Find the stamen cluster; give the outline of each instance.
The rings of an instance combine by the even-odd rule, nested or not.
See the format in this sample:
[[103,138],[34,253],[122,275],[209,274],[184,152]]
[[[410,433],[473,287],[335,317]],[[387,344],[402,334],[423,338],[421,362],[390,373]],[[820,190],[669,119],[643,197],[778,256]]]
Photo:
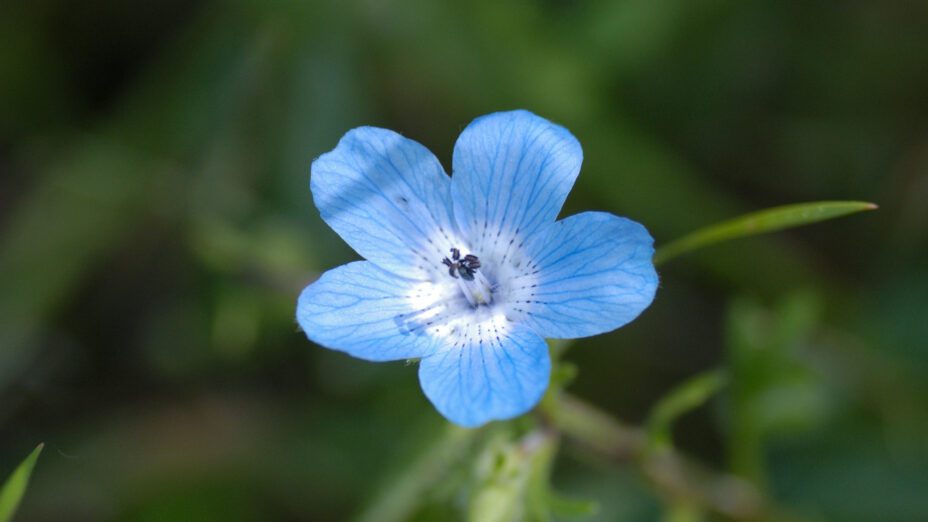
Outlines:
[[450,251],[453,257],[449,260],[446,256],[441,262],[449,268],[449,273],[452,277],[457,278],[459,274],[462,279],[469,281],[473,281],[475,272],[481,265],[478,257],[471,254],[467,254],[462,258],[459,248],[451,248]]

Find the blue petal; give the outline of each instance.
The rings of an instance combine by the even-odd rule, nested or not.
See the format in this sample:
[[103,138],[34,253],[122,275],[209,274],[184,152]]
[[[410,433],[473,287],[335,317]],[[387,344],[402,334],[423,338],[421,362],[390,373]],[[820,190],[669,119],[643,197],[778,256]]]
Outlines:
[[527,412],[539,401],[548,385],[551,365],[546,342],[527,328],[521,327],[506,331],[512,324],[502,319],[500,325],[485,324],[460,337],[463,341],[444,348],[436,354],[423,359],[420,364],[419,377],[423,391],[440,413],[453,422],[466,427],[476,427],[493,420],[509,419]]
[[653,263],[653,239],[641,224],[603,212],[587,212],[568,217],[553,224],[550,229],[534,238],[527,247],[528,255],[537,267],[536,284],[514,289],[513,300],[525,303],[523,319],[540,335],[547,338],[574,338],[595,335],[621,327],[636,318],[653,300],[659,282]]
[[385,269],[405,277],[428,279],[453,244],[454,226],[451,216],[450,180],[435,157],[423,146],[392,131],[362,126],[347,133],[334,150],[316,159],[312,164],[311,189],[315,203],[325,221],[351,246],[363,257]]
[[454,148],[452,186],[454,216],[462,233],[472,241],[471,248],[477,251],[484,250],[486,242],[501,235],[529,237],[539,228],[555,220],[578,174],[582,161],[582,150],[579,143],[569,131],[527,111],[493,113],[474,120],[461,134]]
[[422,329],[411,325],[409,319],[417,314],[415,297],[418,297],[417,282],[397,277],[369,262],[359,261],[338,267],[324,273],[318,280],[306,287],[299,297],[297,309],[297,320],[309,339],[327,348],[346,352],[355,357],[373,361],[383,361],[422,357],[435,352],[438,341]]

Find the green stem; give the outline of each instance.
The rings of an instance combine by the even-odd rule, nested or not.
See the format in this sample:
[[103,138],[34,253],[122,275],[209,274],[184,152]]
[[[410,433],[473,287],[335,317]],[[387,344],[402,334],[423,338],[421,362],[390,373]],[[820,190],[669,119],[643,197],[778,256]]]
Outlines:
[[639,456],[646,447],[646,438],[644,430],[624,425],[604,412],[564,392],[559,392],[548,402],[542,404],[545,408],[544,413],[558,430],[572,438],[577,440],[597,452],[608,456],[616,460],[628,460]]
[[668,447],[655,452],[649,449],[644,430],[624,425],[606,413],[562,391],[556,401],[551,401],[543,413],[561,433],[596,452],[621,462],[632,461],[670,503],[685,503],[696,508],[716,513],[734,520],[757,521],[777,521],[797,520],[792,516],[784,513],[769,502],[750,483],[733,475],[712,470]]

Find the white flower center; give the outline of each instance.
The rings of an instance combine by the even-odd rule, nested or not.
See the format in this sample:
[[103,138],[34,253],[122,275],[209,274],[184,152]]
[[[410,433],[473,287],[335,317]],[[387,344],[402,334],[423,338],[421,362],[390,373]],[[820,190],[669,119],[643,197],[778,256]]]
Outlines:
[[[398,316],[396,320],[403,330],[415,334],[426,334],[455,339],[459,342],[504,333],[531,311],[535,302],[534,293],[537,281],[538,266],[524,255],[522,242],[517,234],[493,233],[479,236],[473,241],[457,241],[445,234],[428,242],[435,246],[446,245],[437,252],[448,252],[446,256],[436,260],[430,280],[414,286],[408,297],[412,311]],[[467,248],[462,250],[454,245]]]

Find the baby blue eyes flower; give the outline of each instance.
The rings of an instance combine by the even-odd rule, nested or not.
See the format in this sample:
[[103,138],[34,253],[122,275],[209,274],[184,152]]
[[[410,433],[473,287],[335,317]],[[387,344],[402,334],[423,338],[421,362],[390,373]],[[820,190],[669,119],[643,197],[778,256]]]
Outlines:
[[326,223],[365,259],[330,270],[304,290],[298,300],[297,320],[311,341],[371,362],[420,358],[419,377],[424,394],[446,418],[467,428],[524,414],[538,402],[548,385],[551,363],[544,338],[582,338],[614,330],[633,320],[653,301],[658,279],[652,262],[653,240],[641,224],[603,212],[587,212],[555,220],[581,168],[581,145],[567,130],[524,110],[491,114],[474,120],[459,136],[453,152],[453,176],[449,177],[433,154],[418,143],[385,129],[363,127],[347,132],[334,150],[313,161],[310,186],[314,201]]

